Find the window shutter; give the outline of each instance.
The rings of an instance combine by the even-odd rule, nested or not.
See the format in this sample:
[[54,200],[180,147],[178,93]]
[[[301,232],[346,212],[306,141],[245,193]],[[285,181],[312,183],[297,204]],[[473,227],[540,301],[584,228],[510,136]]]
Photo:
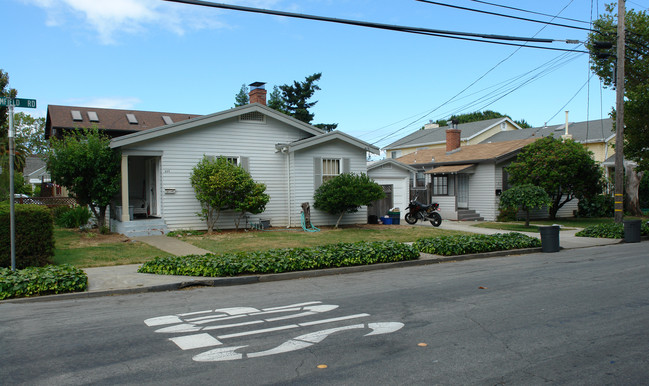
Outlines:
[[314,157],[314,166],[313,170],[314,180],[314,191],[317,190],[322,183],[322,158],[318,157]]
[[243,156],[239,157],[241,165],[240,166],[245,170],[249,172],[249,157],[246,157]]
[[343,158],[342,161],[342,173],[350,173],[351,169],[350,166],[350,158]]

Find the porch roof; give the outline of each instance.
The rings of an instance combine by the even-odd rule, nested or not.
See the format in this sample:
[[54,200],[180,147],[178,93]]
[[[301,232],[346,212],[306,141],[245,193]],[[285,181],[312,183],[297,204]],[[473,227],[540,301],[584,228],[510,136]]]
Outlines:
[[424,173],[426,174],[455,174],[466,170],[475,166],[475,164],[462,164],[460,165],[449,165],[436,167]]

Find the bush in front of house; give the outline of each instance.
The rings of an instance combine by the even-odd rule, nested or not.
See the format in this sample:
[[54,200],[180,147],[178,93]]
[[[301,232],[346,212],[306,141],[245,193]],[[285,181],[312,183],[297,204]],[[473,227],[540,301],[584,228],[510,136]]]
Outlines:
[[137,272],[144,273],[196,276],[206,276],[210,277],[273,273],[329,268],[413,260],[418,258],[419,254],[412,246],[393,241],[343,243],[307,248],[295,248],[275,249],[257,252],[228,253],[219,255],[211,254],[201,256],[197,255],[178,257],[157,257],[143,264]]
[[614,214],[614,201],[613,197],[606,195],[597,195],[591,198],[584,198],[578,201],[578,206],[577,217],[589,218],[596,217],[612,217]]
[[20,270],[12,271],[8,268],[0,268],[0,300],[17,297],[25,297],[37,295],[57,294],[61,293],[85,291],[87,288],[87,276],[83,270],[69,265],[49,265],[44,267],[30,267]]
[[[47,207],[40,205],[28,205],[16,204],[14,208],[15,216],[15,245],[16,269],[24,268],[32,266],[43,266],[51,263],[54,252],[53,222],[51,214]],[[9,204],[0,204],[0,267],[11,267],[10,209]]]
[[[606,238],[624,238],[624,227],[623,223],[617,223],[612,222],[608,223],[602,223],[587,227],[580,231],[574,235],[581,237]],[[645,221],[641,224],[641,235],[649,236],[649,223]]]
[[541,247],[541,242],[538,238],[532,237],[516,232],[501,233],[490,235],[482,235],[478,234],[470,235],[453,235],[419,239],[413,245],[419,252],[447,256],[458,255],[506,250]]
[[85,206],[75,206],[64,211],[55,217],[56,225],[65,228],[78,228],[83,226],[87,224],[90,219],[92,218],[92,214],[89,209]]

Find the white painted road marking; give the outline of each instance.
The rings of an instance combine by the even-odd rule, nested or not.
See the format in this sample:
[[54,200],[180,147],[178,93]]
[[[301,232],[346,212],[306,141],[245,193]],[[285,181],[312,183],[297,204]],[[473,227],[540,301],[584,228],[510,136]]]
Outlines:
[[[313,326],[369,317],[367,313],[355,314],[251,330],[235,332],[215,336],[201,331],[211,331],[223,329],[232,329],[305,317],[324,313],[337,309],[338,305],[328,305],[318,301],[313,301],[278,307],[265,308],[260,310],[252,307],[233,307],[162,316],[147,319],[143,322],[150,327],[167,326],[156,329],[156,333],[178,334],[189,333],[197,333],[168,338],[183,350],[190,350],[224,345],[220,340],[225,340]],[[360,323],[326,329],[297,336],[271,349],[257,352],[240,353],[235,351],[248,347],[247,345],[218,347],[194,356],[194,361],[226,361],[247,358],[256,358],[299,350],[317,344],[332,334],[345,331],[369,328],[371,331],[363,336],[368,336],[392,333],[402,328],[405,324],[397,322],[379,322],[375,323]],[[280,313],[291,313],[287,315],[256,319],[254,317],[279,314]],[[223,324],[224,321],[233,322],[240,319],[240,322]],[[241,319],[253,317],[253,320]]]

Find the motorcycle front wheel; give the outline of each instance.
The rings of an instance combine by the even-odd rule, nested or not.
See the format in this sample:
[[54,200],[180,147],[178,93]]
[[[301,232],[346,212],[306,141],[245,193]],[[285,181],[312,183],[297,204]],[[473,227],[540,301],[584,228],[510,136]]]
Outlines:
[[441,225],[442,221],[441,215],[435,212],[430,215],[431,219],[430,222],[434,227],[438,227]]
[[417,220],[416,216],[415,216],[410,213],[406,213],[405,216],[405,220],[408,224],[412,225],[416,224]]

